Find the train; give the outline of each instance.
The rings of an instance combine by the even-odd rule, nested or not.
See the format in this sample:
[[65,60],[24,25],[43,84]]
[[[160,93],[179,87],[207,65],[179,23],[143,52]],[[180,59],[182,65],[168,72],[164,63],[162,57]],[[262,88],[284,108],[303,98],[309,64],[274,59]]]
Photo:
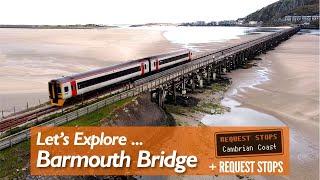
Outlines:
[[107,88],[120,83],[131,83],[135,80],[144,77],[161,71],[187,62],[192,60],[192,52],[189,50],[182,50],[153,56],[131,61],[124,63],[95,70],[87,72],[64,77],[63,77],[49,81],[48,85],[49,91],[49,96],[50,102],[52,106],[58,106],[62,107],[66,101],[66,100],[101,89],[102,88]]

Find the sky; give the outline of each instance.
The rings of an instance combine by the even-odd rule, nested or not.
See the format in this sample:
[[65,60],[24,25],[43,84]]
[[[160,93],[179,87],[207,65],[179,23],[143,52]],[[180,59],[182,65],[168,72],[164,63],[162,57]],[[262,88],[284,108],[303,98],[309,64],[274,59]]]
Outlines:
[[0,24],[47,24],[51,25],[58,24],[86,24],[90,23],[99,24],[134,24],[158,22],[163,22],[176,23],[198,21],[196,20],[210,21],[231,20],[243,17],[257,10],[279,0],[0,0]]

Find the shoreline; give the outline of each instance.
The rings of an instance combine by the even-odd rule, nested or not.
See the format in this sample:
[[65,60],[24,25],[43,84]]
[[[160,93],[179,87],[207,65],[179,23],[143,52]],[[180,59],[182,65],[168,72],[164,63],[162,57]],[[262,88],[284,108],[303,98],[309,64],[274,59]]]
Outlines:
[[319,48],[319,35],[301,32],[279,46],[269,53],[261,56],[261,58],[270,63],[264,63],[261,61],[260,65],[269,69],[268,74],[270,80],[256,86],[256,89],[252,88],[248,88],[245,92],[242,92],[237,96],[232,97],[237,100],[243,105],[240,106],[251,108],[274,116],[287,125],[290,129],[290,146],[291,163],[290,163],[292,174],[289,176],[293,179],[315,179],[319,176],[317,171],[307,172],[311,168],[319,169]]
[[[53,29],[44,30],[38,29],[29,29],[27,34],[21,29],[0,29],[0,42],[4,42],[0,46],[0,64],[4,69],[0,73],[0,81],[7,86],[0,86],[0,110],[4,110],[5,114],[10,114],[14,109],[17,111],[25,109],[27,102],[30,107],[38,105],[40,100],[41,103],[48,101],[47,86],[47,82],[51,79],[65,75],[77,73],[127,61],[130,59],[135,59],[177,50],[185,48],[184,44],[175,43],[167,39],[164,35],[165,31],[157,29],[113,28],[99,30],[92,29],[86,30],[69,29],[65,30]],[[243,39],[251,39],[259,35],[248,35],[222,42],[202,43],[196,43],[190,44],[197,49],[204,49],[211,50],[221,48],[225,46],[239,42]]]
[[[318,176],[316,172],[311,173],[307,171],[312,167],[318,169],[319,165],[319,96],[319,50],[314,50],[319,47],[318,41],[320,36],[301,33],[284,42],[273,50],[259,56],[263,60],[253,61],[258,65],[248,69],[240,70],[239,69],[227,74],[234,81],[227,91],[223,95],[224,99],[228,98],[236,101],[240,104],[231,108],[231,111],[244,108],[254,110],[261,114],[270,115],[290,128],[290,161],[291,173],[290,178],[295,179],[314,179]],[[209,115],[199,113],[196,115],[190,114],[191,118],[176,116],[177,121],[182,121],[186,124],[193,125],[195,124],[194,118],[202,119]],[[225,121],[237,120],[241,114],[234,116],[230,116],[222,115]],[[214,121],[220,120],[217,116],[213,118]],[[259,80],[259,76],[263,76],[264,80]],[[268,69],[264,72],[261,72],[263,68]],[[266,179],[276,179],[271,176]],[[209,125],[215,126],[214,123]]]

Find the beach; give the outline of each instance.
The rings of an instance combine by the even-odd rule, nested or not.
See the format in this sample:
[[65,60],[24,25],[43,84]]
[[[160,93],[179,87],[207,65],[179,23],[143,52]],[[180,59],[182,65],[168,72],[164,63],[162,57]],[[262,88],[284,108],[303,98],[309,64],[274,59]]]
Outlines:
[[[308,33],[298,33],[272,50],[259,56],[260,60],[253,60],[254,66],[248,69],[238,69],[226,75],[232,79],[232,83],[229,89],[225,93],[224,97],[221,102],[222,105],[230,108],[230,112],[226,112],[220,115],[211,115],[205,114],[200,117],[205,125],[214,126],[224,125],[235,126],[288,126],[290,130],[290,179],[317,179],[319,166],[319,36]],[[281,179],[281,177],[255,177],[255,179]],[[188,121],[195,122],[192,118]]]
[[[229,96],[241,103],[241,106],[253,109],[273,116],[280,120],[290,128],[290,132],[291,170],[290,179],[317,179],[319,166],[319,43],[319,36],[301,33],[299,33],[281,44],[272,51],[260,56],[262,61],[258,62],[258,67],[267,69],[268,80],[251,88],[245,88],[239,91],[239,86],[235,83],[232,85],[231,89],[238,89],[237,93]],[[245,75],[238,76],[239,71],[231,74],[234,82],[240,82]],[[250,70],[247,72],[242,72],[250,74]]]
[[[220,104],[225,109],[222,114],[213,114],[201,112],[191,112],[191,110],[183,109],[174,110],[173,116],[179,124],[197,126],[288,126],[290,130],[290,179],[317,179],[319,166],[319,35],[310,33],[300,32],[265,54],[261,54],[257,59],[251,62],[255,65],[248,69],[238,69],[225,75],[231,78],[232,82],[226,92],[213,92],[210,88],[201,93],[190,95],[200,100],[200,106],[207,103]],[[253,179],[286,179],[289,177],[274,177],[254,176]],[[238,179],[235,177],[220,177],[217,179]],[[201,177],[208,180],[212,177]]]
[[[256,28],[216,27],[218,28],[188,27],[156,27],[126,28],[92,29],[10,29],[0,28],[0,35],[0,111],[4,110],[4,115],[19,111],[48,101],[48,89],[47,84],[50,80],[65,76],[83,72],[149,56],[178,50],[188,48],[197,52],[213,50],[254,38],[261,34],[244,35],[248,32]],[[225,32],[226,36],[222,36],[221,32]]]
[[79,73],[128,61],[144,57],[180,49],[181,47],[166,40],[162,35],[162,31],[135,29],[111,28],[109,29],[0,29],[0,65],[1,69],[0,74],[0,111],[3,110],[8,113],[12,113],[14,106],[16,111],[27,108],[27,101],[29,107],[48,101],[47,83],[51,80],[63,76]]

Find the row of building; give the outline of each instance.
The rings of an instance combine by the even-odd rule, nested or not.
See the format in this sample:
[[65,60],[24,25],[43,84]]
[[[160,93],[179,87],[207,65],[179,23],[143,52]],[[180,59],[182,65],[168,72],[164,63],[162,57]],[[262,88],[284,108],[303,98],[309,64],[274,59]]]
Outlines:
[[284,19],[285,22],[296,23],[308,23],[314,21],[319,21],[319,15],[315,15],[313,16],[285,16]]
[[[263,22],[261,21],[254,21],[244,22],[246,21],[242,18],[241,18],[237,20],[230,20],[218,21],[214,21],[208,22],[208,23],[204,21],[200,21],[184,23],[180,24],[183,26],[244,26],[242,25],[251,26],[257,26],[262,25]],[[312,16],[286,16],[283,18],[278,20],[279,22],[286,23],[293,23],[300,24],[305,23],[303,24],[309,23],[313,21],[319,21],[319,15],[316,15]]]
[[[240,26],[245,24],[244,20],[240,19],[238,20],[232,20],[216,21],[212,21],[207,23],[204,21],[200,21],[184,23],[180,24],[183,26],[235,26],[239,25]],[[248,25],[258,25],[262,23],[263,22],[251,21],[246,24]]]

